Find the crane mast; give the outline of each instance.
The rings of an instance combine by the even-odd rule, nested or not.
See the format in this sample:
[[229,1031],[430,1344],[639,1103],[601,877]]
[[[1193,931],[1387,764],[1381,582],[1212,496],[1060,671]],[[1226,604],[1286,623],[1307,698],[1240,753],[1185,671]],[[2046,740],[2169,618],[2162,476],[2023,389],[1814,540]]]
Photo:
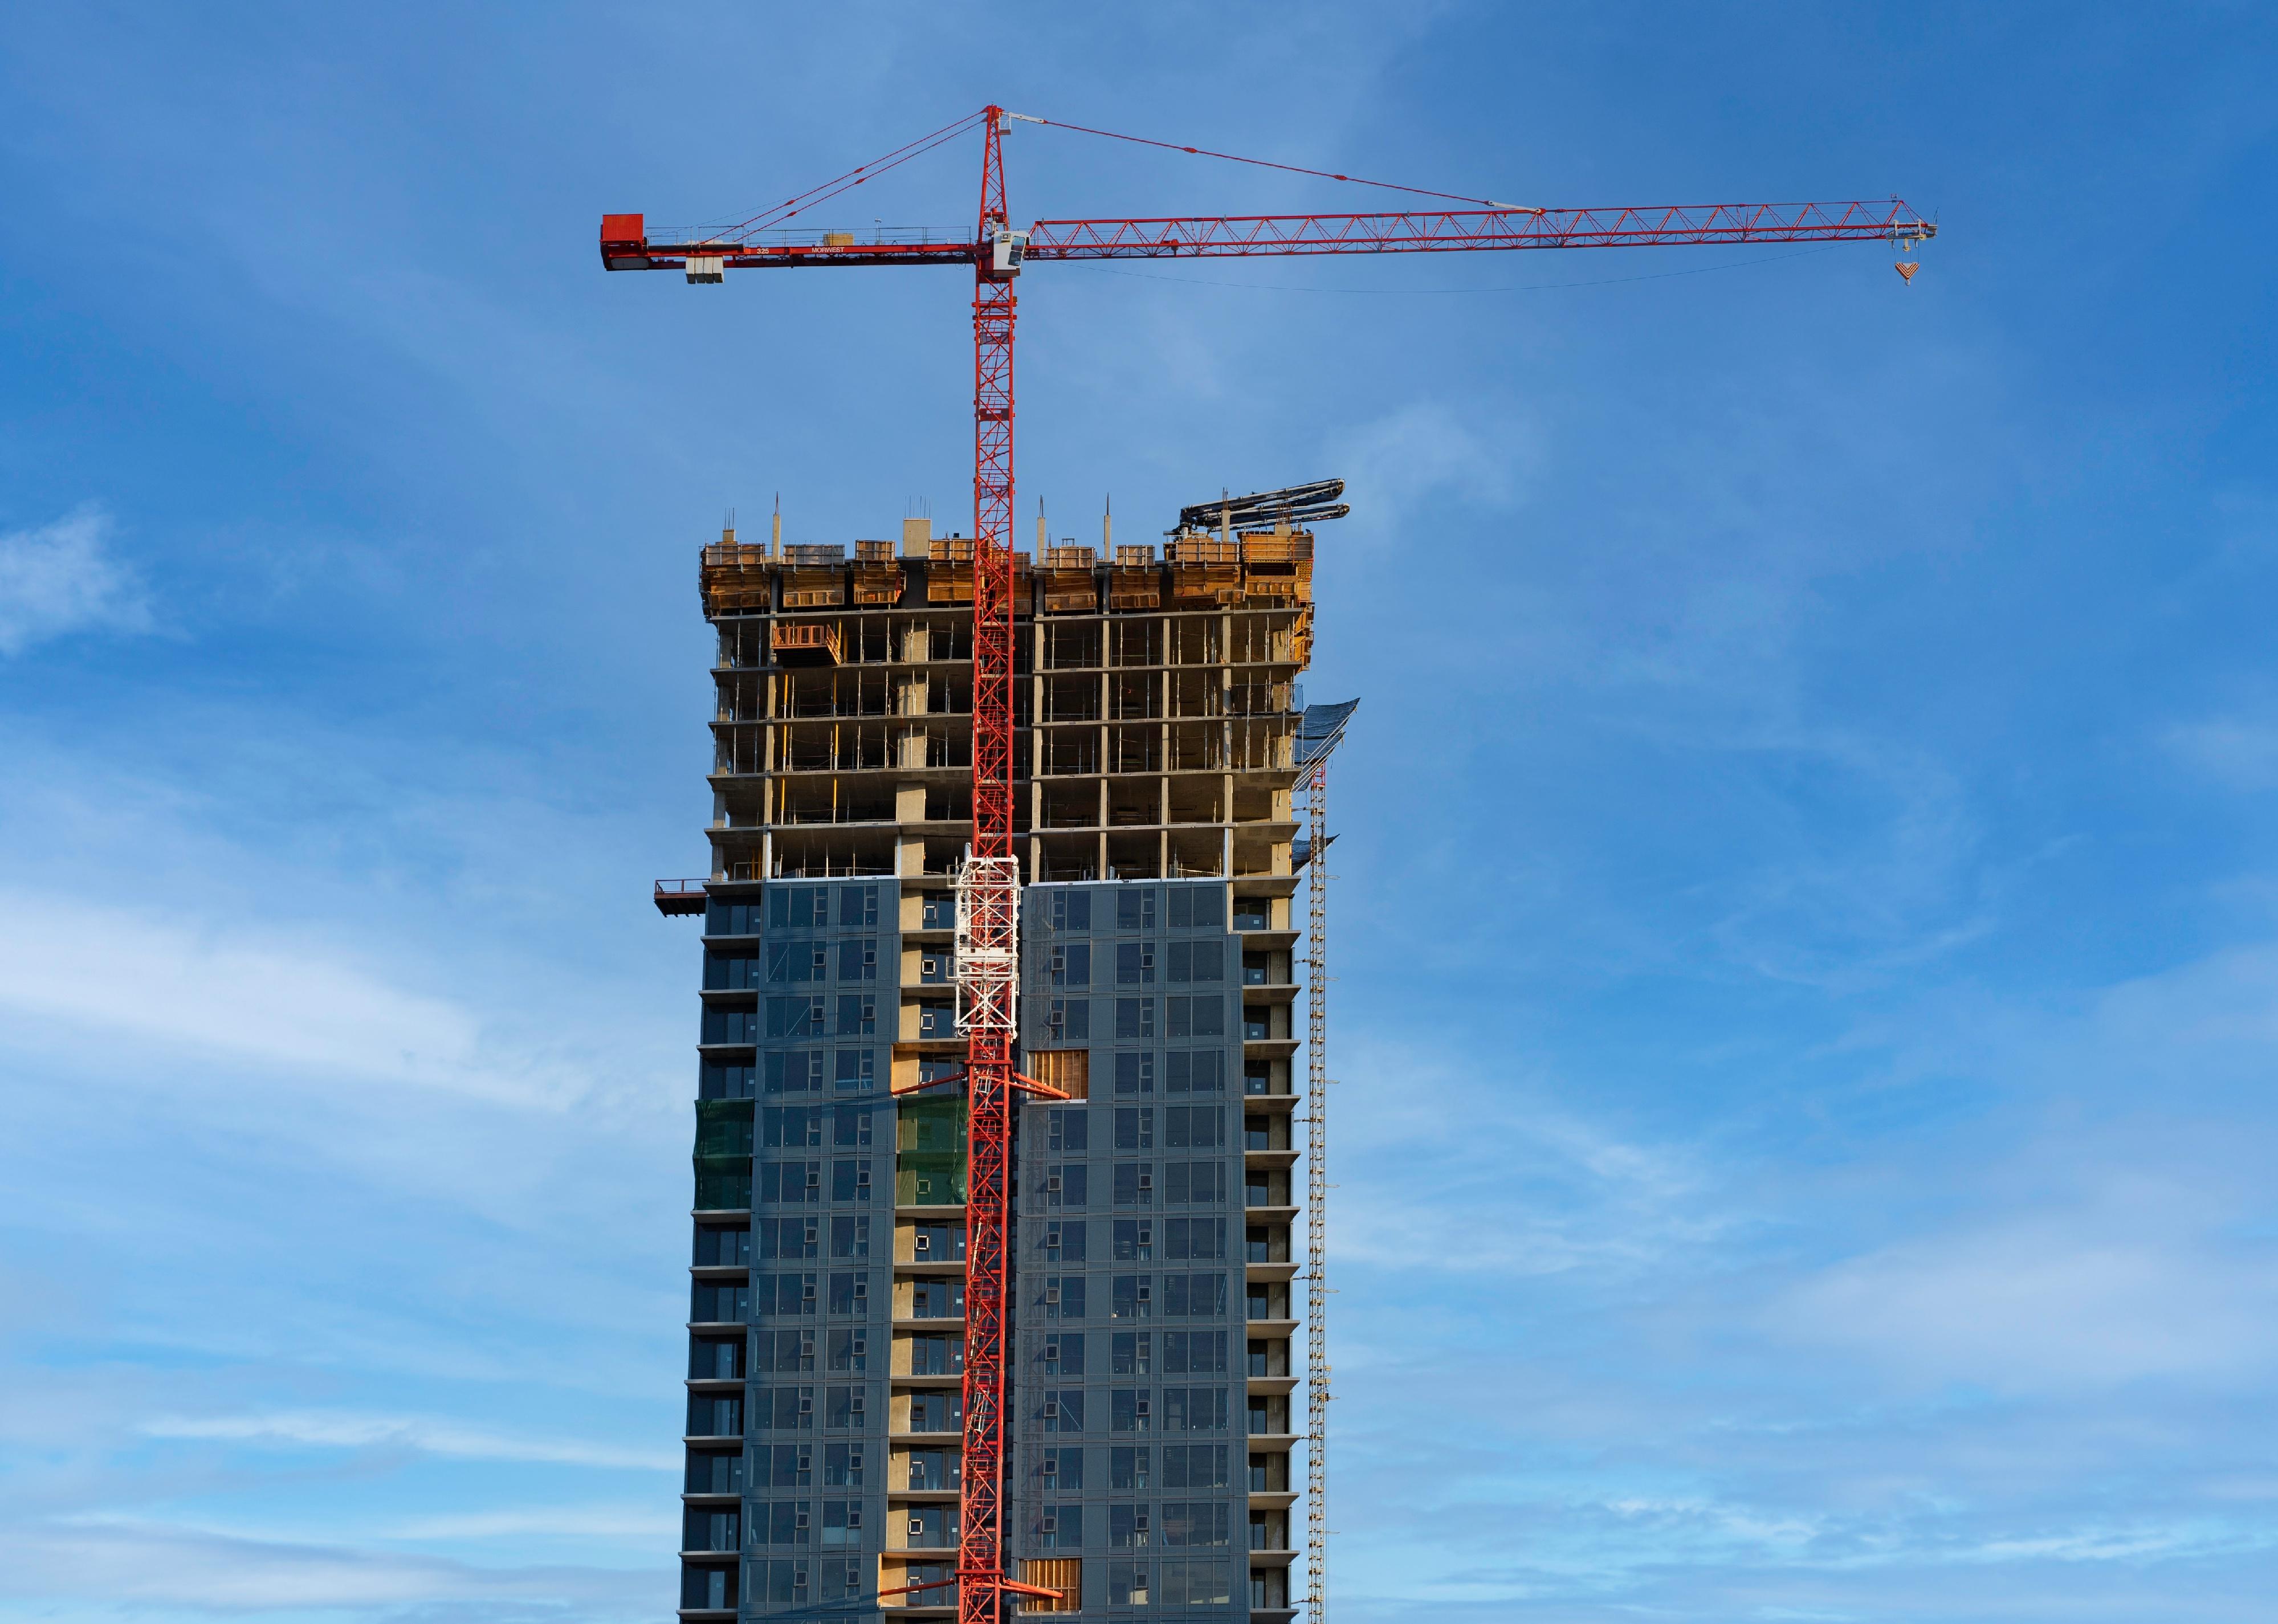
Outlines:
[[1013,846],[1013,348],[1016,263],[995,249],[1007,231],[999,113],[993,107],[986,122],[974,294],[975,398],[972,840],[958,875],[956,958],[959,1024],[967,1041],[967,1282],[958,1603],[960,1624],[993,1624],[1001,1615],[1005,1568],[1001,1516],[1012,1128],[1013,1047],[1017,1036],[1019,863]]
[[[649,233],[641,214],[604,215],[600,251],[607,270],[682,270],[691,284],[720,284],[727,270],[866,266],[969,265],[975,276],[972,836],[956,881],[957,1024],[967,1045],[967,1319],[959,1559],[954,1580],[905,1588],[921,1591],[955,1582],[960,1624],[1000,1624],[1007,1596],[1065,1598],[1009,1577],[1003,1522],[1013,1091],[1057,1094],[1014,1071],[1018,1025],[1020,862],[1014,851],[1013,354],[1017,278],[1027,263],[1863,240],[1885,240],[1907,253],[1938,229],[1900,201],[1558,210],[1502,205],[1370,213],[1052,220],[1012,227],[1002,156],[1007,112],[994,104],[723,233]],[[1326,1122],[1326,750],[1305,779],[1311,816],[1309,1079],[1309,1611],[1319,1624],[1325,1606],[1325,1450],[1328,1373],[1323,1328]],[[858,243],[855,233],[785,231],[780,223],[978,126],[984,138],[979,213],[973,234],[883,229]]]

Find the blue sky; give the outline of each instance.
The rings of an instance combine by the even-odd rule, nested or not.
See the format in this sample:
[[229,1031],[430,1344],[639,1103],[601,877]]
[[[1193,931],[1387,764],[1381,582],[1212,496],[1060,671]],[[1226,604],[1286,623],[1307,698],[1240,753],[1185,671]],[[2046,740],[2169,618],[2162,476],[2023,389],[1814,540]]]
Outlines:
[[[2278,559],[2270,373],[2278,27],[2259,6],[1842,6],[22,7],[0,23],[0,1620],[615,1622],[670,1607],[696,947],[645,889],[701,866],[707,680],[692,553],[732,506],[751,523],[780,492],[791,540],[885,536],[913,500],[949,524],[968,515],[967,288],[947,272],[738,278],[719,290],[600,271],[598,215],[738,216],[984,103],[1262,156],[1547,205],[1903,196],[1944,223],[1908,287],[1882,247],[1039,269],[1022,286],[1021,506],[1087,539],[1109,492],[1128,539],[1210,492],[1342,475],[1356,511],[1325,538],[1316,698],[1365,698],[1336,778],[1334,1597],[1349,1621],[2262,1620],[2278,1588],[2278,683],[2267,637]],[[1348,188],[1019,126],[1008,155],[1016,216],[1368,207]],[[903,170],[841,221],[962,227],[973,214],[973,152]]]

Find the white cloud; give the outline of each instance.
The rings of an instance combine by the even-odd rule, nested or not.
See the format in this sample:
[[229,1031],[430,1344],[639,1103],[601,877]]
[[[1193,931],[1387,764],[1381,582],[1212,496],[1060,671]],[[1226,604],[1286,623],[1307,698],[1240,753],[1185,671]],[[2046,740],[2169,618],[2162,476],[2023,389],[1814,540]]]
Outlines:
[[70,1597],[77,1607],[123,1608],[126,1618],[178,1618],[184,1613],[236,1613],[317,1610],[328,1616],[422,1607],[422,1617],[442,1617],[438,1606],[479,1602],[485,1619],[572,1616],[593,1620],[636,1618],[652,1613],[662,1574],[652,1570],[617,1572],[591,1567],[478,1567],[425,1556],[229,1534],[178,1525],[119,1521],[28,1523],[0,1529],[0,1597]]
[[534,1506],[488,1512],[440,1515],[412,1521],[386,1530],[390,1537],[409,1540],[483,1539],[505,1535],[528,1534],[654,1539],[658,1550],[670,1549],[669,1542],[680,1530],[680,1521],[667,1502],[646,1506]]
[[379,1416],[347,1412],[283,1411],[230,1416],[158,1418],[141,1428],[148,1437],[349,1450],[409,1451],[449,1459],[554,1463],[603,1468],[671,1472],[682,1465],[677,1452],[621,1448],[563,1437],[523,1437],[417,1416]]
[[2278,786],[2278,721],[2235,716],[2215,718],[2170,728],[2164,739],[2168,750],[2187,765],[2219,784],[2236,789],[2259,790]]
[[111,556],[107,544],[111,522],[99,508],[84,507],[51,524],[0,535],[0,654],[16,655],[35,644],[87,628],[103,626],[123,630],[146,629],[150,621],[133,572]]
[[1540,455],[1535,434],[1525,425],[1508,417],[1486,416],[1466,418],[1440,403],[1419,400],[1334,438],[1326,462],[1345,478],[1358,530],[1387,536],[1401,533],[1403,517],[1430,499],[1446,497],[1472,505],[1498,507],[1516,502]]
[[[484,1057],[479,1020],[458,1003],[401,989],[325,951],[281,941],[256,941],[190,928],[167,917],[70,903],[33,894],[0,892],[0,1006],[114,1033],[123,1031],[268,1064],[448,1089],[512,1104],[559,1103],[560,1088],[502,1069]],[[136,943],[134,985],[127,996],[118,983],[119,943]]]
[[2139,1208],[2137,1226],[2119,1221],[2121,1212],[2017,1220],[1899,1245],[1835,1267],[1791,1293],[1773,1315],[1782,1330],[1802,1339],[1847,1346],[1870,1359],[1923,1376],[2017,1392],[2118,1384],[2149,1378],[2212,1380],[2252,1375],[2278,1359],[2278,1260],[2221,1247]]

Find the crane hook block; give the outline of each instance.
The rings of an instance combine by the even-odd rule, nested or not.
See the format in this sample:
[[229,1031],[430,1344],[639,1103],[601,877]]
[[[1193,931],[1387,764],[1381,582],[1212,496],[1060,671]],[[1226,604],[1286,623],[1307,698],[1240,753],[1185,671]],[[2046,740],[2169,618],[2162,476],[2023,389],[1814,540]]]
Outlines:
[[1895,269],[1904,281],[1910,285],[1911,281],[1920,268],[1918,262],[1902,261],[1896,262]]

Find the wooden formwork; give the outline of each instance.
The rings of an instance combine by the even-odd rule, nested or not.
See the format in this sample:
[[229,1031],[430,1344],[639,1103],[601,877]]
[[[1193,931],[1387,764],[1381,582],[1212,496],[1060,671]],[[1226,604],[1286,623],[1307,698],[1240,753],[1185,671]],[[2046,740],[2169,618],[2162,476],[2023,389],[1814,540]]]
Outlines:
[[973,565],[934,560],[927,568],[927,597],[929,604],[938,605],[970,604],[974,597]]
[[1021,1613],[1074,1613],[1082,1610],[1082,1559],[1078,1558],[1023,1559],[1021,1563],[1021,1583],[1059,1591],[1056,1600],[1023,1594],[1017,1597],[1016,1611]]
[[851,573],[852,601],[858,606],[891,606],[900,602],[903,581],[901,568],[895,559],[893,543],[884,540],[867,540],[855,543],[856,562]]
[[765,546],[723,545],[701,548],[699,568],[699,594],[708,614],[753,609],[765,610],[770,604],[770,574],[773,563]]
[[1273,534],[1246,536],[1241,541],[1243,566],[1242,602],[1259,606],[1281,606],[1310,601],[1314,538],[1308,532],[1278,530]]
[[[1108,571],[1108,601],[1111,611],[1118,611],[1160,608],[1162,600],[1160,569],[1150,562],[1143,566],[1127,566],[1120,561]],[[1151,556],[1151,548],[1143,549]]]
[[1028,1050],[1025,1056],[1030,1073],[1036,1081],[1059,1089],[1078,1101],[1088,1099],[1089,1067],[1089,1048]]
[[891,606],[900,601],[903,577],[899,564],[895,560],[893,542],[885,540],[866,540],[855,542],[855,563],[850,576],[852,602],[858,606]]
[[1164,551],[1166,562],[1181,565],[1219,565],[1239,564],[1242,555],[1242,542],[1232,539],[1225,539],[1202,533],[1181,532],[1166,543]]
[[1206,603],[1230,606],[1242,599],[1242,569],[1238,563],[1190,563],[1181,560],[1170,565],[1168,570],[1174,604],[1188,606]]
[[843,650],[841,629],[835,621],[814,620],[799,621],[776,621],[770,628],[770,645],[776,663],[785,667],[840,664]]
[[843,565],[821,568],[787,568],[783,572],[780,606],[786,608],[839,606],[845,602],[845,571]]

